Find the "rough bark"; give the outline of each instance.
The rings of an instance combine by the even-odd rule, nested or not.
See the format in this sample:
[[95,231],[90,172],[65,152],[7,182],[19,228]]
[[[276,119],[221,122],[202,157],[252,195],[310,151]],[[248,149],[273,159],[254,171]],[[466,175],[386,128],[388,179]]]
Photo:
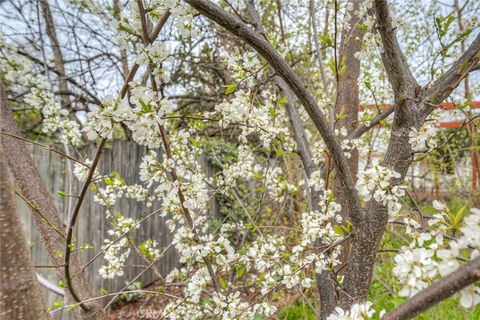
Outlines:
[[[355,56],[356,53],[360,52],[363,33],[358,26],[361,18],[353,14],[359,7],[362,0],[352,0],[353,9],[348,23],[348,27],[343,34],[340,49],[340,54],[337,60],[343,61],[346,71],[341,75],[338,78],[335,106],[335,115],[343,113],[343,117],[337,120],[335,125],[338,129],[344,127],[347,131],[348,137],[357,129],[358,123],[359,91],[360,62]],[[350,216],[347,205],[349,195],[344,193],[342,186],[337,179],[334,179],[333,188],[336,202],[342,206],[342,210],[341,214],[344,221],[348,220]],[[355,149],[351,151],[351,156],[348,161],[353,180],[356,181],[356,177],[358,170],[358,150]],[[335,310],[336,302],[336,295],[327,306],[326,310],[322,310],[322,319],[327,319],[325,318]],[[351,241],[347,241],[342,248],[341,260],[343,264],[347,263],[348,257],[348,250]]]
[[[336,126],[338,128],[345,127],[348,135],[352,134],[356,129],[358,124],[359,88],[358,82],[360,74],[360,62],[355,56],[356,53],[360,52],[363,33],[358,26],[360,22],[360,18],[352,14],[349,20],[347,29],[342,36],[342,42],[338,59],[340,61],[344,61],[346,70],[339,78],[337,86],[337,95],[335,105],[335,114],[339,114],[343,109],[344,117],[338,120]],[[354,180],[356,180],[356,174],[358,170],[358,150],[353,150],[348,161]],[[353,12],[357,11],[362,0],[352,0]],[[340,202],[343,206],[343,195],[339,193]],[[348,217],[348,212],[344,212],[345,218]]]
[[[353,303],[363,301],[366,299],[370,286],[375,259],[377,251],[388,221],[388,208],[381,204],[375,201],[370,201],[367,205],[366,209],[367,213],[365,217],[353,230],[351,245],[351,249],[349,254],[348,267],[344,282],[345,283],[344,294],[341,294],[340,304],[342,308],[349,308]],[[395,123],[391,134],[389,146],[384,161],[381,165],[393,169],[401,174],[401,178],[391,182],[394,184],[400,184],[403,180],[412,161],[412,150],[408,141],[411,124],[407,123]],[[414,108],[414,105],[404,107]]]
[[[1,134],[1,145],[5,151],[5,157],[10,171],[15,180],[15,185],[18,191],[22,196],[28,202],[39,233],[46,248],[50,261],[54,265],[63,266],[63,258],[59,253],[63,254],[65,237],[64,232],[65,228],[58,212],[54,204],[54,200],[46,188],[40,177],[27,148],[24,142],[18,139]],[[22,136],[7,105],[7,98],[4,86],[0,83],[0,127],[1,131],[17,136]],[[93,296],[85,274],[81,272],[81,266],[75,255],[70,261],[71,267],[75,275],[73,282],[77,292],[79,293],[82,299],[87,299]],[[91,312],[81,314],[82,319],[104,319],[104,313],[97,301],[86,303],[90,308]],[[64,282],[65,278],[62,268],[55,268],[57,276]]]
[[48,314],[38,281],[37,281],[26,240],[24,236],[20,219],[16,210],[15,200],[6,165],[4,158],[4,150],[0,147],[0,259],[1,280],[0,285],[0,317],[6,319],[23,319],[28,320],[33,319],[44,320],[48,319]]
[[[393,126],[388,147],[382,166],[390,168],[400,173],[401,177],[391,181],[395,186],[402,183],[413,159],[413,154],[409,139],[409,132],[414,128],[419,129],[428,115],[434,109],[429,101],[433,101],[437,105],[445,99],[476,64],[480,54],[480,41],[478,36],[468,50],[453,64],[452,68],[439,78],[431,87],[421,90],[412,75],[397,41],[392,25],[388,7],[386,0],[375,0],[374,4],[378,30],[381,36],[383,47],[382,59],[394,93],[395,111]],[[342,308],[349,308],[353,303],[364,301],[367,296],[371,281],[376,254],[388,220],[388,209],[372,199],[367,205],[365,218],[354,228],[352,246],[348,263],[348,269],[344,281],[345,287],[339,303]]]

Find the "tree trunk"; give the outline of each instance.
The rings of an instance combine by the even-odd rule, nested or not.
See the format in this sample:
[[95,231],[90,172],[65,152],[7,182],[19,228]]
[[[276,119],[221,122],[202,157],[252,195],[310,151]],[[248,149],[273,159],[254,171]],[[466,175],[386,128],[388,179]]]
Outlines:
[[1,278],[0,287],[0,314],[2,319],[24,319],[28,320],[33,319],[41,320],[48,319],[48,315],[46,307],[39,284],[35,275],[33,266],[30,257],[30,253],[23,232],[20,219],[16,210],[15,199],[4,159],[4,152],[0,146],[0,261]]
[[[335,127],[340,128],[345,127],[348,137],[356,130],[358,123],[359,89],[358,81],[360,74],[360,62],[354,55],[361,50],[361,44],[363,33],[357,26],[359,19],[353,13],[359,6],[361,0],[352,0],[353,8],[352,14],[349,20],[348,27],[343,34],[340,49],[341,54],[337,60],[344,62],[347,71],[338,78],[334,115],[339,115],[342,111],[345,116],[337,121]],[[336,202],[342,206],[341,214],[344,221],[348,219],[350,215],[347,209],[348,196],[338,180],[334,178],[333,187]],[[320,291],[330,287],[328,291],[335,293],[333,275],[330,271],[325,271],[320,275],[318,284]],[[337,302],[337,297],[331,297],[331,293],[327,301],[322,302],[321,317],[322,320],[326,319],[335,309]],[[351,151],[351,157],[347,160],[351,171],[353,180],[356,181],[356,175],[358,171],[358,152],[356,149]],[[342,246],[341,261],[343,265],[347,262],[350,243],[348,239]]]
[[[29,205],[38,230],[49,256],[50,262],[54,265],[63,265],[63,254],[65,247],[65,228],[61,219],[59,213],[54,204],[54,200],[41,179],[28,150],[23,141],[8,135],[2,133],[1,137],[1,145],[6,152],[4,154],[6,162],[12,175],[15,179],[16,188]],[[7,96],[4,86],[0,82],[0,128],[2,132],[20,137],[21,135],[10,110],[7,105]],[[91,289],[85,274],[81,270],[81,265],[75,256],[72,256],[70,263],[73,276],[73,281],[76,291],[80,296],[84,300],[92,297]],[[85,319],[104,319],[103,311],[97,301],[86,303],[91,310],[88,315],[83,313],[81,317]],[[57,276],[64,282],[66,276],[62,273],[63,268],[55,268]],[[67,297],[72,301],[67,292]]]
[[[355,56],[356,53],[360,52],[363,35],[363,31],[357,26],[361,21],[358,17],[352,14],[347,29],[342,36],[342,42],[340,50],[342,54],[338,57],[338,61],[344,61],[346,70],[339,78],[337,86],[337,95],[335,105],[335,114],[339,115],[343,108],[344,118],[337,120],[336,128],[346,127],[348,136],[353,133],[358,126],[359,91],[360,62]],[[358,150],[353,150],[348,161],[353,177],[355,182],[358,169]],[[336,201],[340,203],[344,207],[346,196],[339,192],[338,183],[335,183],[335,190]],[[361,0],[352,0],[353,11],[358,10]],[[342,213],[345,219],[349,214],[343,208]]]

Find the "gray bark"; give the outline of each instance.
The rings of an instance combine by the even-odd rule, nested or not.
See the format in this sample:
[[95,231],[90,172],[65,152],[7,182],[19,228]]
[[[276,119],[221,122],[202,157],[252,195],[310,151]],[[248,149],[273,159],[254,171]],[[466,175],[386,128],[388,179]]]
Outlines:
[[[382,165],[400,173],[401,177],[392,181],[393,185],[402,184],[413,159],[413,154],[409,139],[409,133],[413,128],[420,129],[425,119],[434,109],[430,102],[438,104],[448,97],[460,82],[477,63],[480,56],[480,35],[476,38],[471,46],[454,64],[451,69],[439,78],[431,87],[421,90],[413,77],[398,43],[392,25],[387,2],[386,0],[376,0],[374,3],[377,25],[383,44],[382,60],[394,93],[395,107],[395,115],[388,148]],[[345,289],[340,300],[340,307],[349,308],[353,303],[364,301],[367,297],[370,286],[376,254],[388,220],[388,209],[372,199],[367,205],[365,218],[354,228],[352,245],[347,273],[345,277]]]
[[48,315],[46,307],[39,284],[36,278],[27,243],[23,233],[21,222],[16,209],[15,200],[4,157],[5,151],[0,147],[0,227],[1,231],[0,236],[0,268],[1,272],[0,291],[0,315],[2,319],[23,319],[28,320],[33,319],[44,320],[48,319]]
[[[64,252],[65,243],[64,226],[59,214],[54,204],[54,200],[46,188],[39,175],[27,148],[24,142],[13,137],[1,134],[1,145],[5,151],[5,159],[11,173],[15,180],[16,187],[21,194],[29,203],[37,228],[45,246],[50,260],[53,265],[63,265],[63,258],[58,256],[56,252]],[[17,136],[22,136],[14,120],[11,112],[7,104],[7,96],[3,84],[0,84],[0,127],[1,131]],[[93,296],[85,274],[81,272],[81,266],[76,256],[73,256],[70,262],[73,273],[75,276],[73,281],[76,291],[79,292],[82,299],[87,299]],[[104,315],[103,311],[97,301],[87,303],[91,310],[89,313],[82,313],[81,317],[84,319],[103,319]],[[61,268],[54,268],[59,279],[65,281],[65,276]]]

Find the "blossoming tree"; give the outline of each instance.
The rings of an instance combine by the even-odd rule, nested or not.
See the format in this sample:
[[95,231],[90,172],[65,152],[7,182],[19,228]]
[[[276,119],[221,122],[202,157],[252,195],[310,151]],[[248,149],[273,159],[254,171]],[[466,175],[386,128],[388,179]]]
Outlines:
[[[169,299],[162,316],[174,319],[246,319],[274,317],[278,311],[272,300],[275,293],[300,292],[319,319],[409,319],[455,294],[461,306],[468,309],[480,304],[480,210],[473,207],[479,199],[460,209],[447,206],[441,198],[433,201],[433,214],[425,216],[412,194],[408,173],[412,163],[426,161],[430,153],[450,143],[453,137],[444,137],[440,144],[434,122],[441,117],[441,102],[455,100],[466,119],[461,129],[469,128],[473,146],[478,128],[469,106],[478,84],[470,85],[480,61],[480,39],[476,15],[480,9],[478,3],[454,1],[451,8],[433,1],[429,4],[378,0],[326,1],[289,1],[131,0],[124,6],[118,0],[108,4],[86,1],[69,1],[52,10],[48,1],[39,1],[54,63],[27,50],[35,38],[22,42],[7,32],[0,38],[2,95],[1,100],[1,140],[6,160],[23,199],[30,205],[52,261],[72,303],[67,307],[79,317],[97,319],[105,318],[100,301],[115,299],[120,293],[93,296],[76,256],[73,233],[88,191],[94,193],[94,201],[104,206],[111,229],[97,256],[105,260],[99,275],[113,281],[124,274],[126,260],[133,249],[141,252],[151,268],[169,248],[159,248],[155,237],[136,244],[130,235],[156,213],[168,218],[166,225],[173,235],[172,247],[178,251],[182,267],[161,278],[163,290],[143,293],[163,295]],[[72,162],[71,171],[82,184],[79,195],[72,199],[65,228],[24,146],[19,126],[27,132],[19,104],[34,110],[29,119],[40,117],[35,134],[48,136],[66,151],[48,147]],[[406,243],[395,253],[393,273],[402,288],[395,294],[406,300],[391,310],[381,310],[367,299],[383,236],[401,231]],[[100,172],[97,167],[105,146],[122,135],[149,150],[138,165],[139,184],[128,185],[119,172]],[[159,208],[137,221],[117,207],[122,196]],[[73,45],[56,29],[55,12],[79,23],[71,24]],[[69,151],[83,144],[93,144],[98,148],[92,159],[73,157]],[[216,167],[215,174],[208,176],[200,160],[205,155]],[[25,2],[10,1],[10,9],[23,13]],[[90,46],[101,49],[99,56],[84,58]],[[115,76],[105,61],[113,56],[118,69]],[[383,159],[371,158],[373,150],[384,148]],[[181,288],[179,295],[167,291],[176,284]],[[74,69],[89,70],[76,78]],[[357,112],[361,102],[366,105],[362,113]],[[11,29],[21,22],[6,23]],[[381,109],[385,101],[392,106]]]

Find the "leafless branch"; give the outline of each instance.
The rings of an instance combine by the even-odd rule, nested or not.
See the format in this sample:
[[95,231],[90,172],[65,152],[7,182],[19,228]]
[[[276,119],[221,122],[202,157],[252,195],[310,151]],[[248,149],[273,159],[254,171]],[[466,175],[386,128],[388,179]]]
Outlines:
[[414,88],[418,86],[416,81],[412,74],[405,57],[401,50],[395,34],[390,15],[387,0],[375,0],[374,2],[377,25],[378,30],[381,36],[383,46],[382,59],[387,75],[395,93],[404,93],[413,87]]

